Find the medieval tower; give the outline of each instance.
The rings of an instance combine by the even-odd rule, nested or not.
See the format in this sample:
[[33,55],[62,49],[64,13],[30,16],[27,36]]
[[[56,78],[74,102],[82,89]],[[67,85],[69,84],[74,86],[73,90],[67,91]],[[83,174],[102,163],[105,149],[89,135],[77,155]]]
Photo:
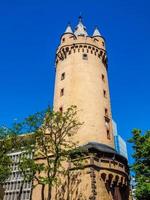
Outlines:
[[73,33],[71,26],[69,24],[64,34],[62,35],[60,43],[56,53],[56,73],[54,99],[54,110],[59,111],[63,111],[72,105],[76,105],[78,109],[78,116],[81,122],[84,122],[75,139],[78,140],[80,145],[87,147],[89,154],[87,157],[87,164],[80,174],[81,180],[80,186],[78,183],[78,193],[76,190],[76,196],[70,193],[69,200],[87,199],[88,200],[128,200],[129,187],[128,186],[128,171],[127,160],[116,152],[114,148],[114,143],[112,125],[112,120],[110,100],[107,70],[108,69],[105,39],[101,35],[97,27],[95,29],[93,35],[89,36],[87,33],[86,28],[83,24],[81,16],[79,17],[79,21]]
[[[67,176],[61,177],[62,181],[60,185],[53,188],[52,200],[129,200],[129,175],[127,159],[115,151],[114,144],[114,140],[112,124],[112,120],[110,100],[107,71],[108,67],[107,62],[106,44],[104,39],[96,27],[92,36],[87,35],[86,27],[83,24],[81,16],[74,32],[69,24],[65,32],[61,37],[61,40],[56,53],[56,72],[54,98],[54,110],[63,112],[68,108],[73,105],[77,106],[78,111],[77,116],[83,124],[73,139],[79,143],[86,151],[82,154],[78,154],[78,157],[73,157],[74,160],[82,157],[83,163],[81,168],[76,167],[72,161],[65,162],[64,165],[67,170]],[[41,186],[36,186],[32,192],[32,200],[41,200],[40,196]],[[44,163],[43,159],[39,158],[38,162]]]
[[105,47],[105,40],[100,34],[97,28],[95,30],[92,37],[88,36],[85,26],[82,24],[81,17],[74,33],[69,25],[64,33],[61,38],[61,43],[57,51],[56,62],[56,77],[55,88],[54,105],[54,109],[57,110],[65,109],[72,105],[76,105],[79,111],[78,110],[79,119],[85,123],[80,130],[78,136],[80,144],[85,144],[89,142],[96,142],[109,145],[109,146],[114,147],[114,143],[112,133],[112,126],[111,113],[109,91],[107,73],[107,57]]

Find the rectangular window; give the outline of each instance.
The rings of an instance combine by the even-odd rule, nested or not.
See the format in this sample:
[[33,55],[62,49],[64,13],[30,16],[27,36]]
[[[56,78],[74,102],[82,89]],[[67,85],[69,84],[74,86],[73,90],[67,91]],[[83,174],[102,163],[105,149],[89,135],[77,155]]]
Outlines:
[[18,190],[20,187],[20,182],[18,182],[17,187]]
[[61,74],[61,80],[64,80],[65,78],[65,72]]
[[29,199],[30,197],[30,192],[28,190],[27,193],[26,198]]
[[106,90],[103,90],[103,95],[106,99],[107,96],[106,95]]
[[88,60],[88,58],[87,54],[83,54],[83,58],[82,56],[83,60]]
[[60,92],[60,96],[63,96],[64,94],[64,88],[62,88]]

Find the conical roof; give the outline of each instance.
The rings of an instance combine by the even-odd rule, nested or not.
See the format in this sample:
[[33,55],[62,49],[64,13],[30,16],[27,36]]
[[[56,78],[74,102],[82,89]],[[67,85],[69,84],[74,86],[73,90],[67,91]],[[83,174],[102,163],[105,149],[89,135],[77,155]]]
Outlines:
[[93,36],[101,36],[101,35],[97,27],[96,27],[94,31]]
[[82,21],[82,17],[80,15],[78,25],[76,27],[74,33],[76,36],[82,35],[83,36],[87,36],[88,35],[86,31],[86,27],[84,26]]
[[65,33],[73,33],[72,29],[70,24],[68,24],[67,29],[66,27]]

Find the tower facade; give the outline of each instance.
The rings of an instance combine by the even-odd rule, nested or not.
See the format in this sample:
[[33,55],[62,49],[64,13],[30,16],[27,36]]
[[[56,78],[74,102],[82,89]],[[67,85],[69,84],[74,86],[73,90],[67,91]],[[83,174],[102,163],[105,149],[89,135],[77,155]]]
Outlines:
[[110,101],[108,81],[107,72],[107,57],[104,38],[100,34],[97,28],[95,30],[92,37],[87,35],[86,29],[82,22],[81,17],[77,26],[74,33],[69,25],[64,33],[61,38],[60,44],[57,50],[56,57],[56,78],[55,82],[54,105],[54,110],[64,110],[72,105],[76,105],[78,110],[78,115],[80,122],[84,122],[82,126],[78,132],[77,139],[81,145],[86,144],[90,142],[96,142],[104,144],[114,148],[114,143],[112,131],[112,122]]
[[[69,182],[65,181],[64,187],[68,183],[70,191],[66,197],[62,192],[67,190],[60,188],[60,195],[57,199],[70,200],[129,200],[129,174],[127,160],[126,158],[116,152],[114,145],[114,141],[112,125],[112,119],[107,71],[108,66],[107,61],[106,45],[104,39],[97,28],[94,31],[93,35],[89,36],[83,23],[80,17],[74,32],[69,24],[64,34],[61,36],[61,40],[56,53],[56,73],[54,99],[54,110],[63,112],[72,105],[77,105],[79,122],[84,122],[74,139],[79,142],[80,145],[87,148],[88,154],[82,159],[86,160],[83,170],[76,170],[77,172],[74,178],[69,177]],[[70,167],[71,173],[74,171],[74,167]]]

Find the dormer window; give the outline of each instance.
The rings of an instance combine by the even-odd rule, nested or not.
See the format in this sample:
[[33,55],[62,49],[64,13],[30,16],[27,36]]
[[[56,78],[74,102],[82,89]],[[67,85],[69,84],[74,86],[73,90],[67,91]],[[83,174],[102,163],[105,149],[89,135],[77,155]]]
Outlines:
[[62,42],[65,42],[65,38],[62,38]]

